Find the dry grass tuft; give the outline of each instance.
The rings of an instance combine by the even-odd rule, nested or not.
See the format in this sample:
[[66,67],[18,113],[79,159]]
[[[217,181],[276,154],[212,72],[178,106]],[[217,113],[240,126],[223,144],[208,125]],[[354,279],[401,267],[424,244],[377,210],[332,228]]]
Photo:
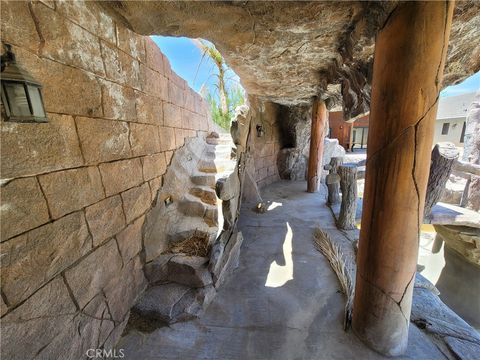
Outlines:
[[353,282],[348,272],[347,272],[344,258],[339,248],[332,240],[328,234],[319,228],[316,228],[314,234],[314,242],[317,249],[319,251],[326,257],[335,273],[340,283],[342,291],[346,296],[347,300],[345,308],[344,329],[345,331],[350,327],[352,312],[354,293],[354,287]]
[[195,234],[190,237],[177,243],[172,244],[167,252],[174,253],[180,253],[185,254],[189,256],[196,256],[207,257],[209,252],[209,240],[208,235],[204,234]]

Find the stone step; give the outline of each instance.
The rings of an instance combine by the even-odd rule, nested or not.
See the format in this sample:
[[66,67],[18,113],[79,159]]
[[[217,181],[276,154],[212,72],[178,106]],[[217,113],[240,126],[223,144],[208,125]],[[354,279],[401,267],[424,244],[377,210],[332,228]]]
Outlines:
[[133,308],[133,311],[143,317],[159,320],[170,324],[195,318],[200,316],[216,294],[215,288],[211,285],[201,288],[196,289],[183,285],[175,283],[169,283],[150,287],[137,302]]
[[232,146],[234,145],[232,139],[230,138],[207,138],[206,140],[207,144],[214,145],[228,145]]
[[235,166],[235,161],[224,159],[211,159],[207,160],[204,160],[200,161],[198,167],[199,171],[207,173],[222,173],[228,171],[232,171]]
[[217,206],[205,203],[199,198],[190,194],[186,194],[183,199],[179,202],[178,206],[178,210],[182,213],[187,216],[203,218],[206,217],[216,217],[218,214],[218,210]]
[[204,287],[213,283],[212,276],[207,267],[208,258],[197,256],[191,256],[180,254],[165,254],[160,256],[151,262],[145,265],[145,274],[150,284],[157,285],[160,283],[173,282],[195,288]]
[[199,172],[191,176],[191,178],[192,182],[196,185],[206,186],[214,188],[215,187],[216,179],[214,174],[210,173],[205,173]]
[[178,243],[189,238],[193,236],[203,237],[207,238],[210,244],[216,236],[217,232],[217,228],[209,225],[203,218],[195,217],[183,216],[175,227],[174,233],[169,234],[167,235],[168,241],[170,244]]
[[217,197],[215,192],[212,188],[207,186],[198,185],[190,189],[189,193],[194,196],[198,198],[203,202],[207,204],[214,205],[218,204],[217,203]]

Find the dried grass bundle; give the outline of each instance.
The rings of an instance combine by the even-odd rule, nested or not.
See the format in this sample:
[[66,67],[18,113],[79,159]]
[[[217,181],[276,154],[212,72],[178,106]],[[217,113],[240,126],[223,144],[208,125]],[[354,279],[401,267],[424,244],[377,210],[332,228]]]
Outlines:
[[168,252],[175,253],[181,253],[185,254],[189,256],[196,256],[207,257],[209,252],[209,243],[208,236],[203,234],[199,235],[195,234],[194,235],[180,242],[171,245]]
[[350,327],[351,321],[354,293],[354,287],[353,282],[348,272],[347,272],[344,258],[338,246],[333,241],[328,234],[319,228],[314,230],[314,242],[317,249],[319,251],[326,257],[335,273],[340,283],[342,291],[345,295],[347,300],[345,308],[344,327],[345,331]]

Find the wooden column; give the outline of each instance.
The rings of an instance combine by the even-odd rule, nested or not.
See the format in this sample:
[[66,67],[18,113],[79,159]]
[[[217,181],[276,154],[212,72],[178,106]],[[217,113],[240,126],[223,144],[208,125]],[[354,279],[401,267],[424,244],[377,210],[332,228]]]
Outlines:
[[322,168],[323,148],[325,133],[325,126],[328,119],[328,115],[325,103],[323,100],[315,99],[313,103],[310,146],[307,179],[307,192],[313,193],[318,191]]
[[350,230],[355,229],[355,221],[357,205],[357,167],[354,165],[342,165],[338,167],[338,172],[340,176],[340,185],[342,194],[341,207],[337,224],[338,228],[346,230]]
[[388,356],[396,356],[404,353],[407,347],[409,322],[418,251],[419,233],[423,218],[424,202],[428,178],[435,117],[447,49],[454,2],[407,2],[398,4],[377,34],[372,85],[372,94],[363,210],[357,264],[357,273],[352,325],[354,331],[364,342],[377,351]]

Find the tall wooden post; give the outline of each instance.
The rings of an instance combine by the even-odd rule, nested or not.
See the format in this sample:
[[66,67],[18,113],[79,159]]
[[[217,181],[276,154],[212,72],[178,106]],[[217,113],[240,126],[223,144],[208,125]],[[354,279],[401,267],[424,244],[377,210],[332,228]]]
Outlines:
[[454,3],[448,2],[410,2],[400,3],[388,18],[376,38],[366,172],[362,222],[357,260],[357,274],[352,324],[354,332],[372,348],[385,355],[396,356],[406,352],[409,322],[418,250],[419,233],[423,218],[424,202],[428,178],[435,117],[447,49]]
[[323,151],[323,147],[325,132],[325,127],[328,119],[328,115],[325,103],[322,99],[315,99],[313,103],[310,146],[307,179],[307,192],[313,193],[318,191],[322,168]]

